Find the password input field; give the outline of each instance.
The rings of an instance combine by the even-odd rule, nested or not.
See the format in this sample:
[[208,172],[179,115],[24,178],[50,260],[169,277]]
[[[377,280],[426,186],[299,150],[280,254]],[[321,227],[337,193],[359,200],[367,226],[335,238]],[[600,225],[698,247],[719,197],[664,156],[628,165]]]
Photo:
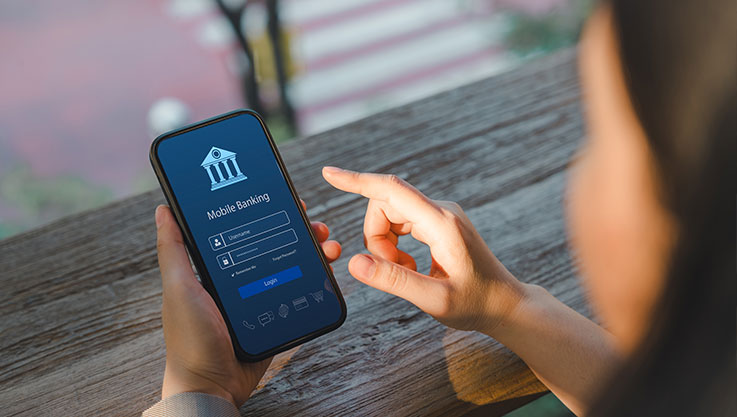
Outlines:
[[293,228],[280,232],[234,249],[217,256],[218,263],[222,269],[226,269],[240,263],[245,262],[266,254],[296,243],[299,240]]

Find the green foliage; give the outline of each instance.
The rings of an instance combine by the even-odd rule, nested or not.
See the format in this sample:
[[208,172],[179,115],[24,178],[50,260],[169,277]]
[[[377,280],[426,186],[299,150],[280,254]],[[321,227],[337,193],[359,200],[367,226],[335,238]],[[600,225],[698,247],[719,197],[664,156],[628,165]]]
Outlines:
[[19,224],[0,221],[0,239],[11,236],[18,233],[22,231],[23,229]]
[[521,56],[535,55],[549,52],[574,45],[578,41],[583,24],[590,11],[592,3],[590,0],[573,0],[565,7],[559,7],[546,14],[540,15],[531,15],[515,11],[505,13],[510,27],[505,33],[504,40],[505,46],[511,51]]
[[152,190],[153,189],[158,189],[159,185],[153,170],[143,170],[141,171],[137,171],[131,182],[131,188],[132,193],[140,193]]
[[23,165],[15,167],[3,175],[3,179],[0,183],[0,197],[4,204],[13,208],[20,213],[20,217],[10,222],[6,220],[0,223],[0,238],[22,231],[65,215],[100,206],[113,198],[113,191],[103,186],[93,184],[81,178],[74,176],[59,176],[52,178],[40,178],[34,175],[28,166]]
[[551,392],[505,415],[505,417],[572,417],[575,415],[569,411]]
[[266,120],[266,124],[274,139],[278,144],[287,142],[295,137],[295,132],[291,128],[285,117],[278,115],[272,115]]

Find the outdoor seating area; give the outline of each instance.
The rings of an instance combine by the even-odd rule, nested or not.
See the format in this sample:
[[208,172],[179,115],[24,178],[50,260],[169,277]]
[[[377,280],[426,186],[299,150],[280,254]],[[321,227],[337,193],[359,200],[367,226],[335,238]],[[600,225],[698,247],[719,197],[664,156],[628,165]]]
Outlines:
[[[428,194],[459,200],[486,239],[493,239],[499,255],[512,271],[548,288],[568,304],[586,309],[567,254],[561,200],[568,162],[582,133],[574,52],[568,51],[534,62],[520,70],[461,87],[282,147],[282,153],[301,198],[307,203],[310,218],[326,221],[348,253],[361,250],[362,199],[339,195],[317,176],[324,161],[367,171],[398,172]],[[164,200],[159,190],[150,191],[0,242],[0,266],[5,276],[24,277],[7,282],[1,297],[3,349],[0,401],[11,414],[44,413],[93,415],[116,414],[122,410],[142,410],[155,401],[165,360],[160,315],[161,282],[155,254],[153,209]],[[335,263],[336,277],[348,303],[348,319],[341,328],[318,340],[278,355],[245,410],[248,415],[463,415],[478,409],[478,415],[503,415],[547,391],[518,357],[495,341],[476,333],[448,329],[406,302],[358,283],[346,274],[346,258]],[[423,260],[425,248],[416,244],[408,251]],[[363,143],[371,143],[374,151],[367,155]]]
[[0,306],[0,416],[281,417],[389,417],[736,416],[737,362],[735,179],[737,100],[737,14],[729,0],[129,0],[116,2],[80,0],[0,1]]

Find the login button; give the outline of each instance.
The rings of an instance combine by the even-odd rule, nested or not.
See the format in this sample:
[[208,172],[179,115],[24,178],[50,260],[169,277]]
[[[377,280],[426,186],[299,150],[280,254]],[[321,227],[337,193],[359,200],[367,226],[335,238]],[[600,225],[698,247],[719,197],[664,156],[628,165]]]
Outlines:
[[294,266],[266,277],[240,287],[238,291],[242,299],[244,299],[260,293],[275,287],[302,277],[302,272],[299,266]]

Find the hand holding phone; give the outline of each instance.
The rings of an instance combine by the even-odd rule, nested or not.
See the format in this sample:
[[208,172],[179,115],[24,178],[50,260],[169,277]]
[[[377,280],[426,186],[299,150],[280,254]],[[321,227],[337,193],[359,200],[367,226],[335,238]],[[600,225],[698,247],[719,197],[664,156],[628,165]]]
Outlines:
[[[256,363],[241,362],[235,356],[226,326],[213,300],[196,279],[189,262],[181,233],[168,207],[160,205],[156,211],[158,257],[162,276],[163,301],[162,318],[167,350],[167,361],[162,393],[162,399],[181,392],[202,392],[220,396],[239,407],[249,397],[271,362],[271,357]],[[322,223],[314,221],[311,225],[321,245],[328,261],[332,262],[340,256],[341,248],[338,242],[329,240],[329,229]]]
[[[181,237],[200,276],[202,285],[210,297],[208,311],[217,311],[225,326],[219,332],[230,337],[232,355],[239,360],[257,362],[333,330],[341,325],[346,315],[345,304],[320,243],[321,234],[327,239],[327,228],[319,225],[316,232],[311,226],[272,139],[260,117],[251,111],[241,110],[222,115],[163,135],[155,140],[151,149],[151,161],[181,233]],[[178,329],[192,346],[206,345],[200,338],[200,329]],[[177,303],[189,303],[187,298],[178,298]]]

